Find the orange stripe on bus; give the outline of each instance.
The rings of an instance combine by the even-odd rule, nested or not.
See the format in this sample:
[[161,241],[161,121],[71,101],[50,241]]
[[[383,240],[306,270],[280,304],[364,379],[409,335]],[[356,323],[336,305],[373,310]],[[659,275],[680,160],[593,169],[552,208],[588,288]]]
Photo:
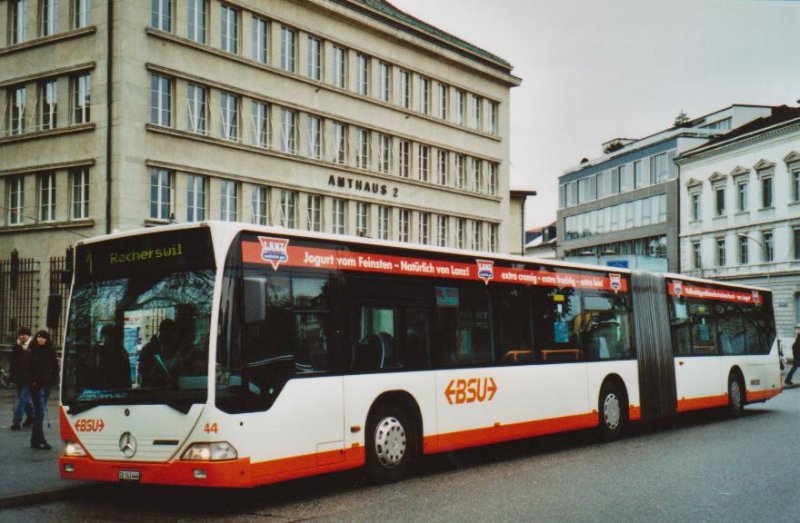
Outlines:
[[632,405],[630,406],[629,407],[629,420],[632,421],[637,421],[641,419],[641,407]]
[[728,395],[726,394],[720,395],[696,398],[682,398],[678,400],[677,409],[678,412],[682,412],[720,407],[728,405]]
[[771,389],[769,390],[751,391],[747,391],[746,395],[747,399],[747,402],[756,402],[765,401],[774,397],[781,393],[781,389]]

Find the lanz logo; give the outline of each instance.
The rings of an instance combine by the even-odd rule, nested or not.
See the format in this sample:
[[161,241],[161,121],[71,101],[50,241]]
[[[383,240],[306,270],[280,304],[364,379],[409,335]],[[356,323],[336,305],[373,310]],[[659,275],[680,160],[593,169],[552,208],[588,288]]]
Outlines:
[[262,260],[269,262],[272,266],[276,271],[281,263],[288,261],[288,256],[287,249],[289,240],[285,239],[259,236],[258,238],[261,245],[261,256]]
[[494,279],[493,264],[494,262],[490,260],[480,260],[479,258],[476,262],[478,269],[478,274],[479,278],[483,280],[488,286],[489,280]]
[[621,287],[621,275],[612,273],[610,274],[609,275],[610,282],[610,286],[616,293]]
[[752,290],[752,299],[754,305],[759,306],[762,304],[762,300],[759,292],[754,290],[753,292]]
[[682,282],[680,281],[673,281],[673,292],[675,296],[680,297],[681,297],[682,293]]
[[457,379],[450,381],[444,393],[450,405],[478,402],[491,401],[497,391],[497,387],[492,377],[485,377],[481,378]]

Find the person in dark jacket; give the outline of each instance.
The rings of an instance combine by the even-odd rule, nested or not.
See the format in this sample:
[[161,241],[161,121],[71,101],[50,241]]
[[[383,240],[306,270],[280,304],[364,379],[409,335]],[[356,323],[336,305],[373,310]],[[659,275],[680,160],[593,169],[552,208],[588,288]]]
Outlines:
[[793,357],[793,364],[786,378],[785,383],[787,385],[793,385],[792,377],[800,364],[800,330],[798,330],[797,335],[794,342],[792,347]]
[[174,380],[172,365],[172,361],[177,355],[178,331],[176,321],[167,318],[160,321],[158,334],[153,336],[149,342],[143,347],[140,358],[138,370],[143,387],[157,387],[171,384]]
[[[21,361],[24,355],[28,352],[31,339],[31,330],[26,327],[20,327],[18,330],[17,342],[12,349],[10,364],[10,376],[16,387],[17,391],[17,404],[15,405],[11,430],[19,430],[21,426],[28,427],[32,425],[33,421],[33,408],[30,395],[30,389],[23,381],[21,375]],[[22,421],[24,414],[26,418],[23,424]]]
[[58,373],[58,362],[56,358],[52,340],[48,332],[44,330],[39,330],[34,337],[29,350],[22,360],[22,375],[26,383],[30,388],[33,403],[34,417],[33,430],[30,442],[32,448],[48,451],[51,447],[47,442],[44,436],[43,427],[44,414],[51,387],[56,384]]

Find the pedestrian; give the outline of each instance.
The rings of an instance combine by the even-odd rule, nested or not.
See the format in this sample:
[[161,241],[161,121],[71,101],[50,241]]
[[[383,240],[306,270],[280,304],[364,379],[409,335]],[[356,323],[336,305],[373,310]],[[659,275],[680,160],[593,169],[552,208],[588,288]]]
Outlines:
[[158,387],[172,384],[174,380],[169,363],[177,355],[178,331],[176,322],[168,317],[160,321],[158,332],[142,349],[138,369],[142,386],[147,387]]
[[34,337],[28,352],[22,362],[22,375],[30,389],[33,404],[34,416],[33,429],[30,442],[32,448],[43,450],[51,449],[45,438],[43,428],[44,413],[46,409],[51,387],[57,383],[58,365],[51,337],[46,330],[39,330]]
[[[21,426],[28,427],[32,425],[34,417],[33,412],[33,406],[31,401],[30,390],[21,375],[21,362],[25,354],[29,351],[29,347],[31,340],[31,330],[27,327],[23,327],[18,328],[16,344],[13,347],[10,362],[10,376],[16,387],[17,391],[17,402],[14,409],[11,430],[20,430]],[[23,415],[26,417],[23,423]]]
[[792,346],[793,360],[793,364],[786,378],[785,383],[787,385],[793,385],[792,377],[800,364],[800,329],[798,329],[796,333],[796,337],[794,342]]

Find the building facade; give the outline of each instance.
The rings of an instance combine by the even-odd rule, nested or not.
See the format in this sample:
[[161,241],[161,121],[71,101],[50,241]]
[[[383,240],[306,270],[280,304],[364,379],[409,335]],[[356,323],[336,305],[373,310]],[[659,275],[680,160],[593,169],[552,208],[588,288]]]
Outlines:
[[800,108],[774,107],[770,115],[753,121],[705,145],[686,152],[675,160],[680,167],[680,218],[681,272],[690,275],[739,282],[773,289],[775,316],[779,337],[794,338],[795,327],[800,326]]
[[[0,320],[2,343],[8,342],[19,322],[43,326],[49,279],[59,279],[50,262],[81,238],[164,223],[222,219],[450,247],[509,252],[515,239],[506,224],[511,210],[508,178],[510,89],[520,83],[508,62],[410,16],[379,0],[169,0],[100,2],[96,0],[6,0],[0,3],[0,180],[4,204],[0,219],[0,263],[14,255],[39,268],[39,297],[31,312],[8,312]],[[9,284],[2,299],[17,303]]]
[[604,144],[606,154],[567,170],[559,179],[559,209],[557,214],[558,256],[563,259],[661,272],[679,271],[679,215],[678,168],[674,162],[675,157],[685,151],[706,143],[709,139],[769,113],[770,107],[735,105],[689,121],[641,139],[615,139]]

